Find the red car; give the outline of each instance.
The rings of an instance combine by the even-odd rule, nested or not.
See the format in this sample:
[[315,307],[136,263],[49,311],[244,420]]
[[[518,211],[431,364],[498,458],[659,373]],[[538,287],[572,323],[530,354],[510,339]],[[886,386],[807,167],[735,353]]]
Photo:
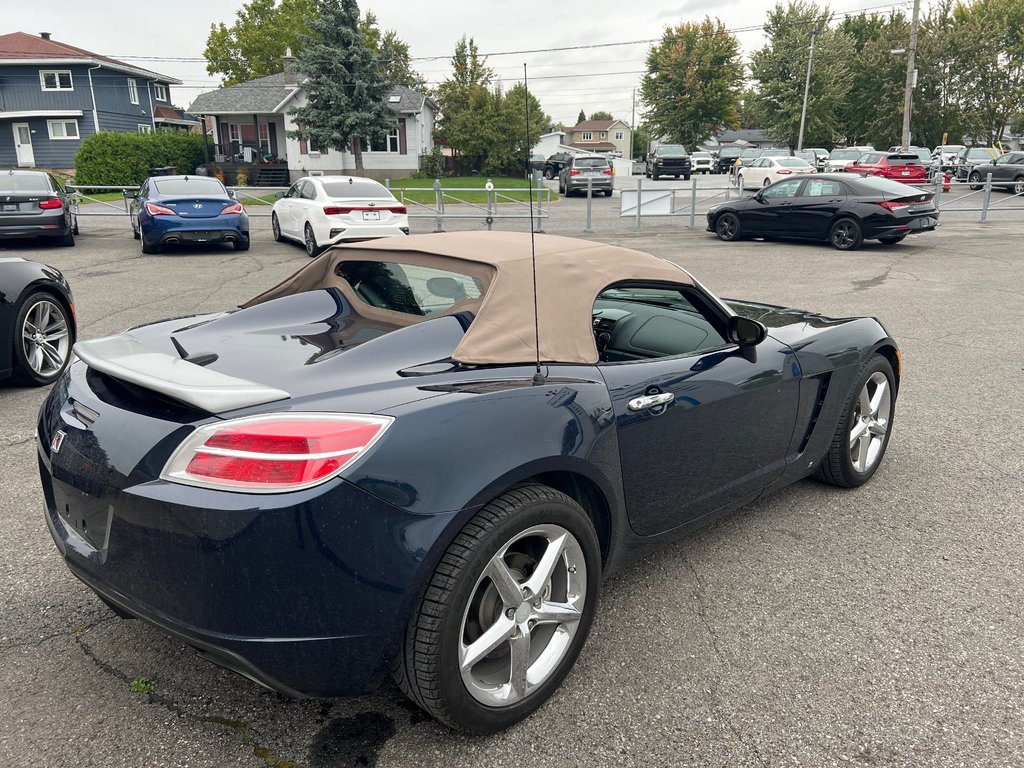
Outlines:
[[845,171],[862,175],[870,175],[888,178],[911,184],[916,183],[924,183],[926,179],[926,168],[919,157],[915,154],[893,154],[878,152],[869,152],[864,154],[857,160],[846,165]]

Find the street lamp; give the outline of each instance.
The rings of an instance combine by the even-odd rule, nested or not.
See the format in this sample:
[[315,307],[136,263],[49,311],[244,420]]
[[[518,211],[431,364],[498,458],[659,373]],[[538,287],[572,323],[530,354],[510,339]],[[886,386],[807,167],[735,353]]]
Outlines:
[[809,94],[809,85],[816,37],[819,33],[819,29],[813,29],[811,33],[811,38],[805,84],[805,88],[797,146],[797,150],[802,150],[804,132]]

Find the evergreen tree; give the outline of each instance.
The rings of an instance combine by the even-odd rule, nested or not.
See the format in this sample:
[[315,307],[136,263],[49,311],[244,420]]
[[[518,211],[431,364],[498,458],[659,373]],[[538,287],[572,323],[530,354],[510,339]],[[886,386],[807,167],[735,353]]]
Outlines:
[[359,28],[359,10],[355,0],[313,0],[317,16],[309,24],[310,34],[302,36],[303,51],[298,58],[298,67],[306,78],[303,83],[307,104],[289,112],[299,128],[289,133],[294,137],[313,141],[316,145],[342,151],[351,149],[355,157],[356,171],[362,174],[362,139],[382,139],[393,129],[395,117],[387,102],[391,86],[382,73],[376,56],[367,48]]
[[577,119],[577,124],[584,123],[587,119],[584,110],[581,109]]

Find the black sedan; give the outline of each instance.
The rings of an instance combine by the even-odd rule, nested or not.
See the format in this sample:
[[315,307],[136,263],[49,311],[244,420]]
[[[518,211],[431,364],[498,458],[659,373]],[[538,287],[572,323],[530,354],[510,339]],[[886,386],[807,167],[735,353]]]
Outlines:
[[884,178],[849,174],[819,174],[776,182],[753,195],[714,206],[707,213],[707,229],[725,241],[734,241],[746,237],[770,237],[826,241],[842,251],[859,248],[864,240],[877,239],[885,245],[900,243],[908,234],[934,230],[938,225],[939,212],[933,202],[933,193]]
[[47,172],[30,170],[10,170],[0,173],[0,238],[40,238],[55,239],[60,245],[73,246],[79,230],[77,217],[78,201],[73,188],[65,188],[57,179]]
[[76,334],[75,312],[70,286],[61,272],[53,267],[19,258],[2,258],[0,262],[0,379],[10,378],[14,383],[29,386],[40,386],[52,383],[67,368]]
[[991,173],[994,188],[1001,189],[1019,196],[1024,196],[1024,152],[1014,151],[1003,155],[997,158],[991,163],[976,166],[970,173],[969,179],[972,189],[979,189]]
[[588,241],[537,234],[534,261],[527,233],[462,232],[388,239],[333,248],[238,311],[158,322],[76,345],[76,360],[42,407],[36,428],[47,526],[68,567],[119,615],[144,619],[230,669],[288,695],[336,695],[369,692],[390,673],[412,701],[449,726],[479,733],[496,731],[529,715],[554,693],[580,653],[593,621],[603,578],[632,560],[748,502],[811,475],[842,487],[860,486],[879,468],[891,433],[900,374],[898,346],[874,318],[831,319],[792,309],[719,299],[676,265],[643,253]]

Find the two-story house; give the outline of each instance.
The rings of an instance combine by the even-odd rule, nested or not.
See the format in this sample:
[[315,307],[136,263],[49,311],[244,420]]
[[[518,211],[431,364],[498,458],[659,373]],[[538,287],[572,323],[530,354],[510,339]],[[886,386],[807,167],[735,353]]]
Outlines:
[[597,153],[610,153],[620,157],[628,157],[631,149],[631,129],[625,122],[618,120],[589,120],[578,123],[575,127],[566,129],[566,135],[564,143],[578,150]]
[[53,40],[44,32],[37,36],[21,32],[0,35],[0,167],[25,167],[72,168],[82,140],[102,130],[150,132],[164,124],[174,126],[186,118],[172,108],[170,86],[181,81]]

